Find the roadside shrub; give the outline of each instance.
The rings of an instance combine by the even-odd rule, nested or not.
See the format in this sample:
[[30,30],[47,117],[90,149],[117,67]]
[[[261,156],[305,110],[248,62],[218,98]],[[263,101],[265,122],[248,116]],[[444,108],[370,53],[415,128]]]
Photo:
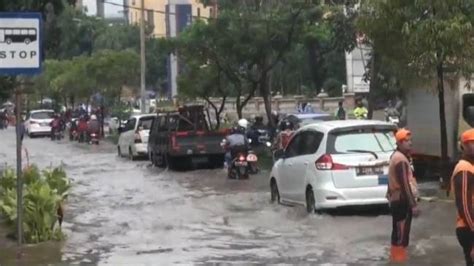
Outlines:
[[331,78],[329,78],[324,82],[323,87],[328,94],[329,97],[337,97],[342,96],[342,88],[341,90],[343,83],[338,80]]
[[[57,168],[40,171],[39,168],[33,165],[24,169],[23,176],[24,183],[23,192],[23,201],[24,207],[23,224],[24,240],[28,243],[35,243],[52,240],[60,240],[64,238],[60,226],[56,226],[58,221],[62,221],[63,209],[63,204],[68,194],[70,187],[70,183],[65,172],[61,167]],[[5,218],[7,226],[11,228],[12,232],[16,232],[15,227],[17,216],[16,174],[13,169],[7,168],[0,178],[0,214]]]

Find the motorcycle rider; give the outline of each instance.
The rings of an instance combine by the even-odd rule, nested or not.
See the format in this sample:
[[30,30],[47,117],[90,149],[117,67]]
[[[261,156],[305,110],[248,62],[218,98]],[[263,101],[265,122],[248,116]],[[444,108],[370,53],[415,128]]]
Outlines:
[[255,119],[255,121],[248,132],[248,138],[252,140],[252,144],[258,144],[259,140],[260,133],[259,130],[265,130],[266,128],[263,121],[263,117],[261,116],[256,116]]
[[391,100],[390,101],[389,99],[387,108],[385,110],[385,118],[387,122],[389,122],[391,118],[399,121],[400,117],[400,114]]
[[56,132],[61,132],[62,124],[61,120],[58,114],[55,114],[53,117],[53,119],[50,124],[51,128],[51,132],[52,138],[51,136],[52,140]]
[[277,136],[275,140],[274,146],[277,150],[281,150],[285,149],[290,139],[294,132],[294,128],[293,124],[289,121],[284,121],[282,124],[281,131]]
[[231,167],[232,159],[233,161],[232,155],[232,151],[237,148],[240,147],[244,147],[248,150],[248,143],[246,135],[246,133],[248,125],[248,121],[245,119],[240,119],[237,124],[238,124],[236,128],[235,126],[232,131],[232,134],[227,136],[224,141],[223,145],[226,149],[225,158],[225,166],[226,168]]
[[88,129],[88,125],[86,117],[83,115],[79,118],[78,127],[77,125],[77,130],[79,138],[79,142],[81,142],[85,141],[86,137],[86,134]]
[[88,122],[88,126],[87,130],[89,138],[90,141],[91,135],[91,134],[95,134],[94,133],[98,135],[100,130],[100,124],[98,120],[96,115],[94,114],[92,114],[90,118],[90,121]]

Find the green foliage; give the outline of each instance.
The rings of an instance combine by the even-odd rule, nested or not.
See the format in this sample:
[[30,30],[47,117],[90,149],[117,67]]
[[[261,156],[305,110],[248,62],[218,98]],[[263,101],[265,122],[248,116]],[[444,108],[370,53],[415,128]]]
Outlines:
[[112,107],[111,111],[111,115],[112,117],[116,117],[120,120],[125,120],[129,118],[131,114],[132,111],[130,107],[122,102],[119,102]]
[[328,93],[329,97],[333,97],[342,96],[342,87],[343,83],[338,80],[334,79],[329,79],[324,82],[323,87],[327,93]]
[[[25,241],[28,243],[36,243],[51,240],[62,240],[64,236],[59,228],[54,227],[58,219],[57,213],[64,201],[70,188],[70,184],[65,172],[62,168],[57,168],[40,171],[39,168],[33,165],[24,169],[23,174],[24,187],[23,192],[24,211],[23,220],[23,226]],[[7,168],[0,178],[0,214],[6,218],[7,225],[9,225],[14,232],[17,214],[16,175],[14,170]]]

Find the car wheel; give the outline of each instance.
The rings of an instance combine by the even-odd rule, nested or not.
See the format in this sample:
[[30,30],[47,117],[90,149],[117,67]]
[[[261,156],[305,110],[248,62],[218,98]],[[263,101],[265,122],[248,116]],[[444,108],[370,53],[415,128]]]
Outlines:
[[311,187],[308,187],[306,193],[306,208],[308,213],[312,213],[315,212],[315,202],[314,193]]
[[131,146],[129,149],[129,158],[131,161],[135,161],[135,157],[136,158],[133,154]]
[[275,179],[272,179],[270,183],[271,199],[271,203],[278,202],[276,203],[280,203],[280,197],[279,193],[278,186]]

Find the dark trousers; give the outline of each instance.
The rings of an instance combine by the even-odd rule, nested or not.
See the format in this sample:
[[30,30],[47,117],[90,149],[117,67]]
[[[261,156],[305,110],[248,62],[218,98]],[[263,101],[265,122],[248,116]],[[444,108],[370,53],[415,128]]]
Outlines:
[[467,266],[472,266],[474,265],[473,261],[471,257],[471,249],[473,248],[474,240],[474,235],[470,229],[466,227],[461,227],[456,229],[456,234],[459,242],[463,249],[465,259],[466,263]]
[[409,243],[409,238],[411,226],[412,216],[412,212],[409,207],[407,202],[391,202],[390,206],[392,217],[392,229],[391,242],[392,246],[398,246],[407,247]]

